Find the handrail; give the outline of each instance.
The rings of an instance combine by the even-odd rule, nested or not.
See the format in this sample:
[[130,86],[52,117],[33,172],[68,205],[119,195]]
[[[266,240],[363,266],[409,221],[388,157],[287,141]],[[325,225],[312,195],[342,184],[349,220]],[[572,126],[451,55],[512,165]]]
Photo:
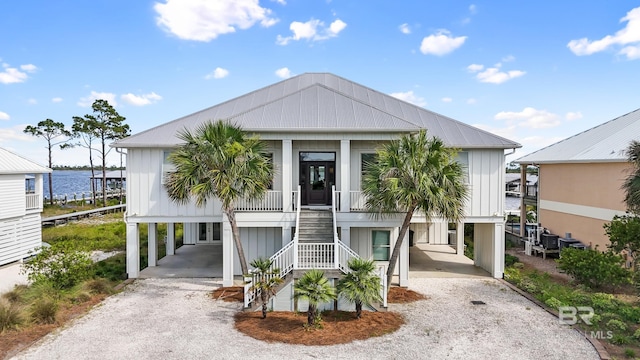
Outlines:
[[298,267],[298,251],[299,229],[300,223],[301,201],[301,187],[302,186],[298,185],[298,191],[296,201],[296,213],[295,232],[294,236],[293,241],[295,245],[294,250],[294,269]]
[[337,250],[338,246],[339,239],[337,231],[336,205],[336,200],[337,198],[335,185],[332,185],[332,204],[331,209],[332,207],[333,227],[333,232],[335,248],[334,253],[334,267],[339,269],[339,255]]

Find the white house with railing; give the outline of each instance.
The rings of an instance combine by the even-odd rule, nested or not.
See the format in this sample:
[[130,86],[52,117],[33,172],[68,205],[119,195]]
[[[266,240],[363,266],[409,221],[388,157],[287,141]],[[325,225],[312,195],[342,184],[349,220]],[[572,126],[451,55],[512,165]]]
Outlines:
[[409,276],[409,236],[415,243],[450,244],[449,228],[457,228],[456,249],[463,257],[463,227],[465,223],[474,225],[475,263],[497,278],[503,276],[504,248],[504,186],[505,150],[521,147],[517,143],[398,99],[330,73],[306,73],[268,86],[118,141],[112,146],[127,150],[127,273],[132,278],[139,277],[139,228],[143,223],[149,226],[149,266],[156,266],[156,227],[158,223],[167,223],[167,254],[174,254],[174,224],[183,223],[184,244],[222,246],[222,282],[227,286],[242,278],[229,223],[223,215],[219,200],[213,199],[201,208],[194,204],[180,205],[171,201],[164,186],[163,174],[173,169],[166,156],[181,142],[175,135],[185,128],[193,130],[204,122],[222,119],[240,126],[246,131],[257,134],[266,143],[277,172],[271,188],[262,201],[241,201],[236,204],[238,225],[248,263],[257,256],[271,257],[284,277],[301,269],[316,268],[343,271],[349,258],[355,256],[374,260],[384,272],[402,221],[402,214],[375,220],[366,212],[360,186],[363,162],[373,158],[377,145],[426,128],[429,135],[439,137],[448,146],[460,149],[458,159],[466,168],[471,197],[466,205],[464,221],[455,225],[438,218],[427,223],[423,214],[415,214],[405,239],[396,272],[399,284],[406,287]]
[[9,263],[24,259],[32,251],[41,245],[42,240],[41,223],[41,213],[43,209],[43,173],[50,173],[51,169],[44,167],[0,147],[0,197],[1,201],[0,212],[0,266]]

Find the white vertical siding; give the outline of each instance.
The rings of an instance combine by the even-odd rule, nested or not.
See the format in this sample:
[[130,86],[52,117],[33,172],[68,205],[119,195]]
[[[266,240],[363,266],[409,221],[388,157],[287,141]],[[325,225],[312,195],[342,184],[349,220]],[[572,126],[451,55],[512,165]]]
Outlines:
[[429,235],[428,231],[429,227],[429,224],[422,222],[420,223],[413,223],[410,225],[410,229],[414,231],[414,244],[424,244],[429,242]]
[[[8,263],[22,259],[28,256],[30,251],[41,246],[42,239],[40,214],[31,214],[23,217],[3,220],[0,221],[0,265]],[[21,190],[24,194],[24,189]]]
[[218,200],[214,199],[202,207],[197,207],[193,201],[185,205],[180,205],[170,200],[162,181],[162,168],[164,149],[130,149],[128,153],[127,190],[128,214],[134,216],[163,216],[168,217],[191,216],[209,217],[221,215],[221,206]]
[[[258,227],[254,228],[240,228],[240,236],[248,265],[254,259],[260,257],[269,257],[276,253],[282,246],[282,227]],[[237,252],[234,247],[234,263],[233,267],[234,271],[234,275],[242,275],[242,272]]]
[[495,250],[494,243],[494,230],[495,224],[489,223],[482,224],[477,222],[474,226],[474,260],[475,264],[491,273],[493,272],[494,250]]
[[380,143],[369,141],[351,141],[351,162],[350,183],[350,187],[352,191],[357,191],[361,190],[361,154],[366,153],[375,153],[376,147],[380,145]]
[[17,217],[25,215],[26,211],[25,174],[12,174],[10,175],[0,175],[0,219],[5,219]]
[[469,151],[469,166],[471,197],[465,212],[466,216],[502,216],[504,209],[504,171],[505,167],[504,158],[504,151],[500,149],[496,150],[488,149],[486,150],[473,150]]

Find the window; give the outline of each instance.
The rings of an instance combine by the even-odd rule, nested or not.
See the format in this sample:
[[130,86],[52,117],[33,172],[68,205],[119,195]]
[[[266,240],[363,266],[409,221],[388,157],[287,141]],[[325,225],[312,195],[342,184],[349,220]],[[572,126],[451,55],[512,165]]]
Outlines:
[[390,231],[386,230],[372,230],[372,248],[373,260],[378,261],[388,261],[390,256]]
[[167,179],[168,173],[171,172],[175,171],[176,169],[174,164],[170,162],[168,158],[171,152],[172,151],[165,150],[163,153],[162,173],[161,178],[161,184],[165,184]]

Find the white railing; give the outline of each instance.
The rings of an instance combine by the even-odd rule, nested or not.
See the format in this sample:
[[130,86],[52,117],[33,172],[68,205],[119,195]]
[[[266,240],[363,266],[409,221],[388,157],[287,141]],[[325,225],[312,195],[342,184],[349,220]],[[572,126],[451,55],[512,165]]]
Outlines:
[[353,258],[359,258],[359,255],[345,244],[339,240],[337,241],[338,247],[338,262],[337,260],[338,266],[337,266],[342,272],[346,273],[350,271],[348,265],[349,261]]
[[294,245],[294,269],[298,269],[298,260],[299,258],[298,253],[299,249],[298,248],[298,244],[300,229],[300,223],[301,201],[301,196],[299,196],[301,193],[301,187],[302,186],[298,185],[297,195],[295,204],[296,212],[295,232],[293,241]]
[[[72,202],[77,203],[77,202],[88,203],[92,201],[93,197],[92,192],[88,191],[89,192],[84,192],[64,194],[53,194],[53,200],[54,204],[64,204]],[[121,196],[126,197],[126,191],[123,189],[107,189],[106,194],[107,198],[112,198]],[[95,191],[96,200],[102,200],[102,191]],[[44,200],[45,203],[49,203],[49,198],[45,193]]]
[[[289,242],[282,248],[272,256],[269,258],[272,262],[271,269],[278,269],[278,272],[274,274],[266,276],[264,280],[268,280],[273,277],[277,277],[284,278],[289,272],[293,270],[294,248],[295,247],[294,242]],[[260,294],[260,289],[252,289],[253,285],[257,283],[260,275],[253,270],[250,277],[245,277],[244,296],[245,307],[248,307]]]
[[298,263],[296,269],[332,269],[336,268],[335,263],[335,247],[333,243],[298,243]]
[[40,201],[40,194],[26,194],[26,210],[37,209],[41,208]]
[[238,211],[283,211],[282,191],[268,190],[264,197],[264,198],[258,200],[240,199],[236,202],[236,207],[234,208]]
[[378,269],[378,275],[380,279],[381,283],[381,294],[380,294],[383,300],[383,301],[382,305],[386,308],[388,306],[387,291],[387,282],[386,271],[385,266],[379,266]]
[[362,211],[366,210],[365,205],[366,199],[362,191],[350,191],[350,211]]
[[[336,193],[335,184],[332,187],[332,203],[333,201],[332,210],[332,217],[333,221],[332,222],[333,232],[334,244],[336,244],[335,248],[338,248],[339,237],[337,231],[337,220],[336,213],[338,208],[339,210],[339,206],[340,205],[336,206],[337,199],[339,198],[337,191]],[[339,266],[339,256],[338,251],[334,251],[334,263],[336,268],[340,267]]]

